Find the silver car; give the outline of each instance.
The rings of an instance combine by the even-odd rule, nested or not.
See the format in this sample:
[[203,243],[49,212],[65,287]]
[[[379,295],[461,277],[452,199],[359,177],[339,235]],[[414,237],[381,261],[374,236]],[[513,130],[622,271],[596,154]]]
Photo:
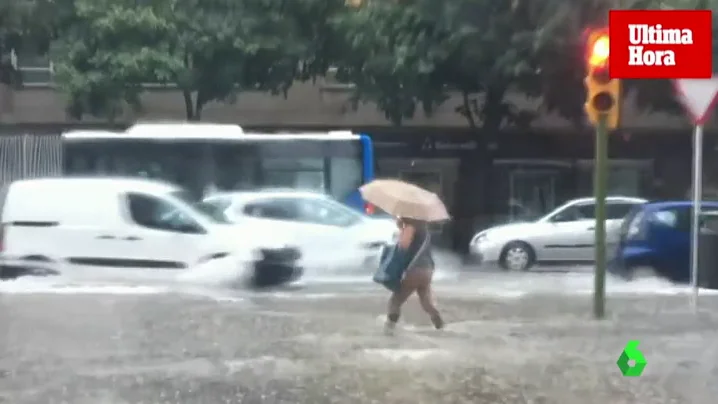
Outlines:
[[[525,271],[537,263],[550,264],[589,263],[594,261],[595,247],[595,198],[582,198],[570,201],[535,221],[509,224],[490,228],[475,235],[470,243],[470,251],[474,260],[483,263],[497,263],[502,269]],[[607,214],[606,227],[609,250],[618,240],[621,222],[631,209],[647,200],[631,197],[611,196],[606,199],[607,205]]]

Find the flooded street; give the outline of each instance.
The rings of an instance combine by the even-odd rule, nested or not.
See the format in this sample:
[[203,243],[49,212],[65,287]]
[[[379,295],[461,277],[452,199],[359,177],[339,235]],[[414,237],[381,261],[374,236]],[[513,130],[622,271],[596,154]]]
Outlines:
[[[383,313],[388,293],[362,278],[309,279],[282,290],[259,292],[151,282],[79,283],[61,279],[25,279],[0,283],[0,402],[14,403],[132,404],[147,403],[483,403],[712,403],[718,388],[713,382],[718,376],[718,296],[703,294],[696,314],[690,307],[687,289],[649,278],[630,283],[609,279],[608,319],[600,321],[591,320],[590,273],[551,274],[447,273],[437,281],[437,297],[449,323],[446,330],[436,332],[413,298],[407,305],[401,328],[394,337],[382,333]],[[615,363],[628,340],[638,340],[648,364],[641,377],[623,378]]]

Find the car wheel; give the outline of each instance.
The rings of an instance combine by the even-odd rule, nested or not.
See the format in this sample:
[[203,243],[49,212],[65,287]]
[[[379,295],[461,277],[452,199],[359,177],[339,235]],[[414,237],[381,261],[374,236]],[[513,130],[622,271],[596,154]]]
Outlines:
[[511,271],[527,271],[533,266],[535,259],[535,254],[532,248],[527,243],[518,241],[514,241],[506,245],[502,251],[499,264],[503,269]]

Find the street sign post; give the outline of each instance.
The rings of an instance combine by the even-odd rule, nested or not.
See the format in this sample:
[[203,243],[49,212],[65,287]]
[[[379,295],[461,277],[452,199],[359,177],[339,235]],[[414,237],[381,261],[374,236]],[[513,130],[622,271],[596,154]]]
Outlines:
[[677,96],[692,120],[695,126],[694,130],[692,184],[692,201],[691,250],[690,263],[691,267],[692,305],[697,309],[698,289],[698,260],[699,232],[702,196],[702,188],[703,180],[702,176],[703,164],[703,126],[709,117],[715,103],[718,92],[718,76],[710,79],[677,79],[673,81]]

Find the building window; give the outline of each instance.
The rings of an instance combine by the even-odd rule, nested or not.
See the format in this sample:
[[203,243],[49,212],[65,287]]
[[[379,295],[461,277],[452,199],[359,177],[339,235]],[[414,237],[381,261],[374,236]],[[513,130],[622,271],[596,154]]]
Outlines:
[[[653,177],[652,160],[611,159],[608,164],[608,170],[607,191],[609,195],[640,197],[647,196],[648,192],[646,185]],[[578,163],[578,187],[581,195],[590,195],[593,189],[594,173],[594,162],[591,160],[580,160]]]
[[13,49],[12,54],[13,65],[18,69],[22,77],[22,85],[26,87],[44,87],[52,85],[53,79],[53,66],[48,55],[41,55],[30,53],[20,52],[16,53]]
[[[44,87],[51,86],[53,82],[54,71],[53,64],[48,55],[40,55],[31,53],[17,52],[13,49],[11,58],[12,57],[13,64],[20,73],[22,78],[22,85],[25,87]],[[142,86],[148,88],[176,88],[176,84],[172,83],[143,83]]]

